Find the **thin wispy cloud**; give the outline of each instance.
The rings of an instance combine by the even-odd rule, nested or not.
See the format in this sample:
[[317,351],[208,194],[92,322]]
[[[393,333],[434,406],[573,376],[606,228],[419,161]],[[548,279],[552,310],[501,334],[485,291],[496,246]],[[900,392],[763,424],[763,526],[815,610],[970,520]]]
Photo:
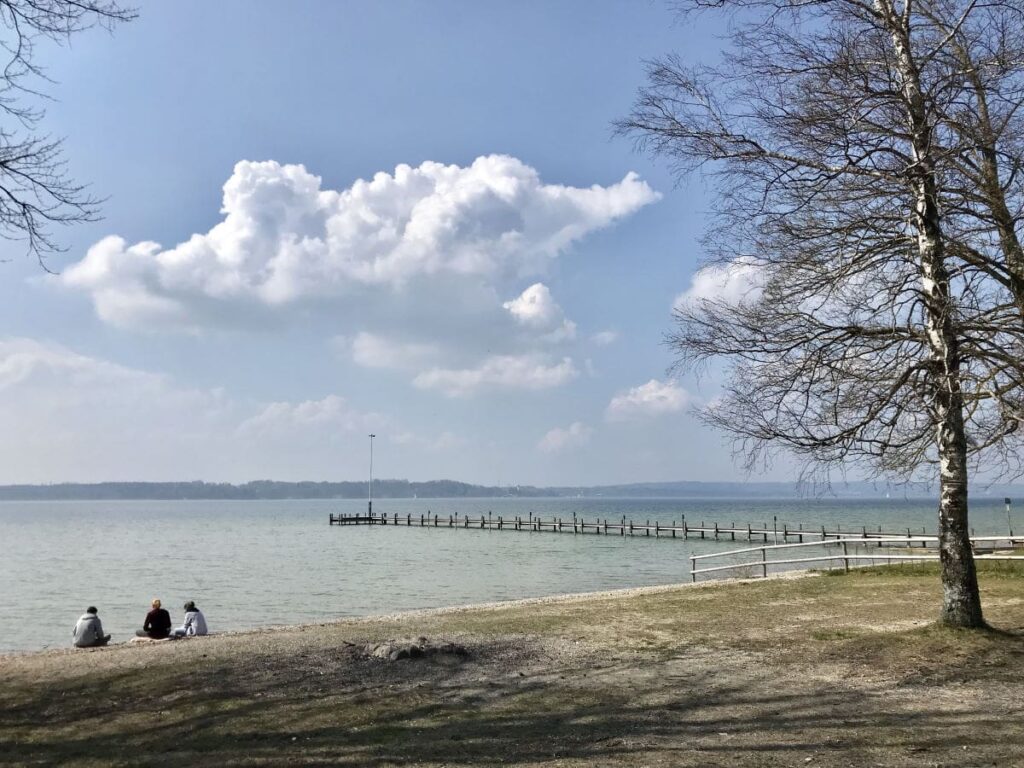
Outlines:
[[465,397],[483,390],[541,390],[562,386],[578,376],[578,372],[572,360],[567,357],[557,361],[551,361],[540,355],[525,355],[521,356],[496,356],[488,358],[477,367],[462,369],[447,369],[435,368],[419,374],[414,380],[414,385],[422,389],[436,390],[450,397]]
[[553,454],[587,445],[594,433],[593,429],[585,424],[577,421],[564,428],[554,428],[548,431],[541,439],[538,444],[538,449],[544,453]]
[[414,452],[451,450],[461,443],[451,430],[433,438],[416,433],[393,414],[363,410],[338,393],[307,400],[263,402],[231,394],[220,388],[199,388],[183,385],[170,377],[120,365],[55,344],[22,338],[0,338],[0,432],[19,438],[0,442],[0,482],[45,482],[86,479],[122,480],[202,478],[243,481],[264,477],[301,479],[338,477],[354,456],[362,460],[365,433],[379,430],[382,440]]
[[439,356],[440,351],[435,344],[405,341],[367,332],[359,332],[351,342],[351,353],[353,361],[362,367],[404,370],[419,370]]
[[607,346],[615,343],[622,336],[619,332],[612,330],[606,330],[595,333],[591,337],[591,341],[598,346]]

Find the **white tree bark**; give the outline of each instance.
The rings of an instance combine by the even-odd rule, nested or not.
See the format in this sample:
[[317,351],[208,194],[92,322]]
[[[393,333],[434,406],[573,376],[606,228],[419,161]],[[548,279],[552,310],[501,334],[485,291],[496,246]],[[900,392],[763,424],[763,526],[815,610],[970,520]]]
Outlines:
[[932,130],[922,92],[919,73],[911,51],[909,25],[890,0],[875,0],[875,8],[889,27],[896,56],[897,73],[907,106],[907,124],[915,166],[911,177],[915,196],[914,226],[917,233],[917,247],[924,301],[925,323],[931,352],[933,400],[940,478],[939,539],[943,598],[942,621],[952,626],[975,627],[984,626],[975,567],[969,536],[967,442],[964,424],[964,403],[961,390],[959,342],[954,327],[955,307],[950,294],[950,279],[945,260],[932,142]]

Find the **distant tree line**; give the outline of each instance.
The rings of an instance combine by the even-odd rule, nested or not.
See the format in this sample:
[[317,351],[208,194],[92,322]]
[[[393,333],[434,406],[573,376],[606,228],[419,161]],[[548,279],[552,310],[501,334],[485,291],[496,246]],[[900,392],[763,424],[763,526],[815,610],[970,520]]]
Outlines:
[[[897,498],[934,498],[937,489],[927,486],[892,487],[870,482],[852,482],[814,491],[789,482],[709,482],[687,481],[641,483],[600,486],[484,486],[449,480],[415,482],[402,479],[374,479],[374,498],[494,498],[509,497],[532,498],[544,497],[565,498],[736,498],[759,499],[829,498],[880,498],[888,493]],[[292,482],[260,480],[239,484],[202,482],[114,482],[0,486],[0,501],[119,500],[248,500],[301,499],[367,499],[367,482]],[[1024,488],[1001,484],[984,487],[985,494],[1000,500],[1005,496],[1024,497]]]
[[[0,500],[178,500],[337,499],[357,499],[369,496],[367,482],[288,482],[261,480],[241,484],[198,482],[131,482],[65,483],[45,485],[18,485],[0,486]],[[373,482],[374,496],[385,498],[435,498],[533,496],[546,495],[544,490],[530,487],[508,488],[481,486],[448,480],[413,482],[406,480],[381,479]]]

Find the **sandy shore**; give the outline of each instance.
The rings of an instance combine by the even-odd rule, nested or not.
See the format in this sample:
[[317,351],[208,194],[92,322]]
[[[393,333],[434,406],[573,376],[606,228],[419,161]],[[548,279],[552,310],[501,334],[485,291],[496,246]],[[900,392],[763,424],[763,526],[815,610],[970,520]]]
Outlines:
[[[854,574],[652,587],[464,606],[215,635],[209,638],[81,651],[57,650],[0,657],[0,742],[12,746],[0,756],[0,764],[147,765],[182,763],[236,765],[681,765],[895,765],[1024,765],[1024,574],[998,571],[983,578],[987,616],[1000,632],[960,633],[931,627],[938,605],[938,584],[932,568],[907,568]],[[465,649],[390,661],[371,652],[423,636],[427,647]]]

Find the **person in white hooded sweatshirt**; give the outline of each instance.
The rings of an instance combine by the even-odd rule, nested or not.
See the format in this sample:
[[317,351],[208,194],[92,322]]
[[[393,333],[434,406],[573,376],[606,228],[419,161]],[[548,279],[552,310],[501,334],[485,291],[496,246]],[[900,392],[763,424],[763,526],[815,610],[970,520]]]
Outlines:
[[203,636],[208,634],[207,626],[204,615],[196,606],[193,601],[189,601],[184,604],[185,616],[183,626],[172,630],[172,637],[176,638],[198,636]]
[[90,605],[83,616],[79,618],[73,631],[73,643],[75,647],[84,648],[102,646],[106,645],[111,639],[111,635],[105,635],[96,607]]

